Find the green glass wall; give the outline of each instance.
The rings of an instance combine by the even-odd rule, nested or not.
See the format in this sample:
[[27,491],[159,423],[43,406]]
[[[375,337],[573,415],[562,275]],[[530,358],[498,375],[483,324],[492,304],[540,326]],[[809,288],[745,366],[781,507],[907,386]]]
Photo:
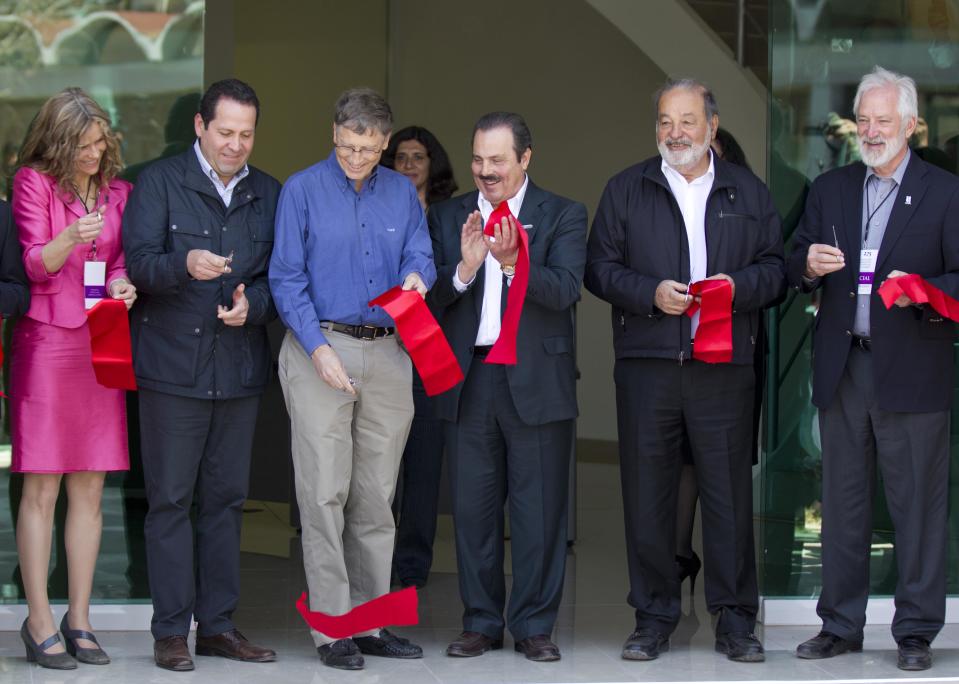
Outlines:
[[[919,113],[925,123],[910,144],[925,160],[957,172],[957,140],[959,136],[959,4],[953,0],[921,0],[868,2],[772,0],[769,4],[769,184],[783,218],[787,248],[800,217],[808,185],[822,172],[857,159],[852,103],[859,78],[878,64],[914,77],[919,89]],[[817,412],[811,404],[810,339],[816,304],[809,296],[790,293],[784,304],[769,314],[770,356],[765,417],[761,532],[763,595],[817,598],[821,585],[820,523],[821,459]],[[880,485],[876,490],[870,588],[873,595],[892,595],[897,580],[893,548],[894,535]],[[953,460],[950,487],[950,556],[949,593],[959,593],[959,527],[955,518],[959,515],[959,469],[956,462],[959,422],[953,415]]]
[[[194,140],[192,121],[203,80],[203,0],[0,0],[0,147],[3,161],[0,170],[0,196],[7,200],[19,146],[30,122],[44,100],[67,86],[81,86],[108,111],[122,140],[127,179],[133,180],[146,161],[180,151]],[[100,602],[148,600],[142,530],[146,505],[136,449],[131,449],[131,472],[108,475],[103,502],[103,536],[93,588],[94,599]],[[22,478],[9,472],[10,448],[5,424],[0,452],[0,583],[0,604],[22,601],[23,590],[18,570],[14,532]],[[66,599],[67,582],[62,530],[66,496],[62,491],[56,517],[49,589],[51,600]],[[131,401],[130,443],[137,444],[135,404]],[[5,343],[9,346],[9,321],[4,324]]]

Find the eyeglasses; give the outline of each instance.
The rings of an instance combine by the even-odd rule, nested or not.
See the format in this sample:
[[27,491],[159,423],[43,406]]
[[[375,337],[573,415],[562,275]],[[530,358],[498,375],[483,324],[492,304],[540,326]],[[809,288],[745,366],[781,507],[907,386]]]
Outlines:
[[334,139],[334,147],[337,153],[344,157],[350,157],[357,154],[361,159],[370,160],[382,154],[382,149],[378,148],[371,148],[363,147],[359,148],[349,145],[338,144]]
[[414,153],[410,154],[404,153],[398,153],[395,158],[395,166],[401,166],[408,163],[415,165],[420,165],[426,162],[429,158],[426,154],[420,153]]

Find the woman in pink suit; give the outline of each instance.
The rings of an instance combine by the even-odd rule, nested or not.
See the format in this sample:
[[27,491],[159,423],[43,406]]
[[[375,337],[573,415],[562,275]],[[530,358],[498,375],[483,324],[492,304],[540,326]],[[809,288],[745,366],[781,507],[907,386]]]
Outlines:
[[[122,165],[118,144],[105,111],[81,89],[69,88],[45,102],[29,128],[14,181],[12,205],[31,293],[30,309],[14,330],[11,361],[12,471],[25,474],[17,528],[17,543],[29,614],[21,630],[28,660],[56,669],[74,669],[77,661],[106,665],[110,659],[99,647],[89,622],[89,604],[102,527],[101,501],[105,472],[128,469],[124,391],[105,388],[94,379],[84,297],[109,296],[132,305],[136,292],[126,275],[120,238],[121,216],[132,186],[115,178]],[[67,644],[61,643],[50,612],[47,589],[53,515],[61,480],[65,478],[68,502],[65,530],[69,586],[69,608],[60,625]]]

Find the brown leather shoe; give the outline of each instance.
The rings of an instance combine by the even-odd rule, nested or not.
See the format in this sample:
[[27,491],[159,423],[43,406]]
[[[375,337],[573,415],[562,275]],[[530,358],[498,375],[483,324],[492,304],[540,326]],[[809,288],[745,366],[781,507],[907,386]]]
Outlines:
[[559,649],[550,639],[548,635],[540,634],[542,635],[534,635],[516,642],[515,641],[514,648],[517,652],[523,653],[528,660],[539,662],[545,662],[558,661],[561,657]]
[[235,629],[212,636],[197,636],[195,650],[197,656],[218,656],[245,662],[272,662],[276,660],[276,655],[273,650],[251,644],[238,630]]
[[470,631],[463,631],[457,639],[450,643],[446,651],[448,656],[459,657],[473,657],[481,655],[487,651],[501,649],[503,644],[502,639],[494,639],[481,633]]
[[156,665],[167,670],[178,671],[189,671],[194,670],[194,664],[189,652],[186,636],[176,635],[155,640],[154,653]]

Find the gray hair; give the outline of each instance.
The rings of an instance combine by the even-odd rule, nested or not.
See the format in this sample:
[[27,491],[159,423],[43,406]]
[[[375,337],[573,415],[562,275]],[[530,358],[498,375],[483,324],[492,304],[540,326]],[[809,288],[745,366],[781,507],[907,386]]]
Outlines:
[[863,95],[871,90],[890,87],[896,87],[898,94],[898,112],[902,119],[903,128],[910,117],[918,118],[918,99],[915,81],[910,77],[887,70],[877,65],[873,70],[861,78],[855,97],[853,107],[854,114],[858,117],[859,106]]
[[675,89],[681,89],[695,91],[703,96],[705,113],[707,121],[711,120],[713,116],[719,116],[719,111],[718,104],[714,94],[708,86],[697,80],[689,78],[678,79],[668,78],[664,85],[654,93],[653,98],[655,109],[654,116],[658,118],[659,112],[659,105],[663,96],[667,93]]
[[378,131],[385,136],[391,133],[393,125],[392,111],[385,99],[372,89],[368,88],[353,88],[342,93],[335,104],[334,125],[345,127],[358,135],[363,135],[372,130]]

